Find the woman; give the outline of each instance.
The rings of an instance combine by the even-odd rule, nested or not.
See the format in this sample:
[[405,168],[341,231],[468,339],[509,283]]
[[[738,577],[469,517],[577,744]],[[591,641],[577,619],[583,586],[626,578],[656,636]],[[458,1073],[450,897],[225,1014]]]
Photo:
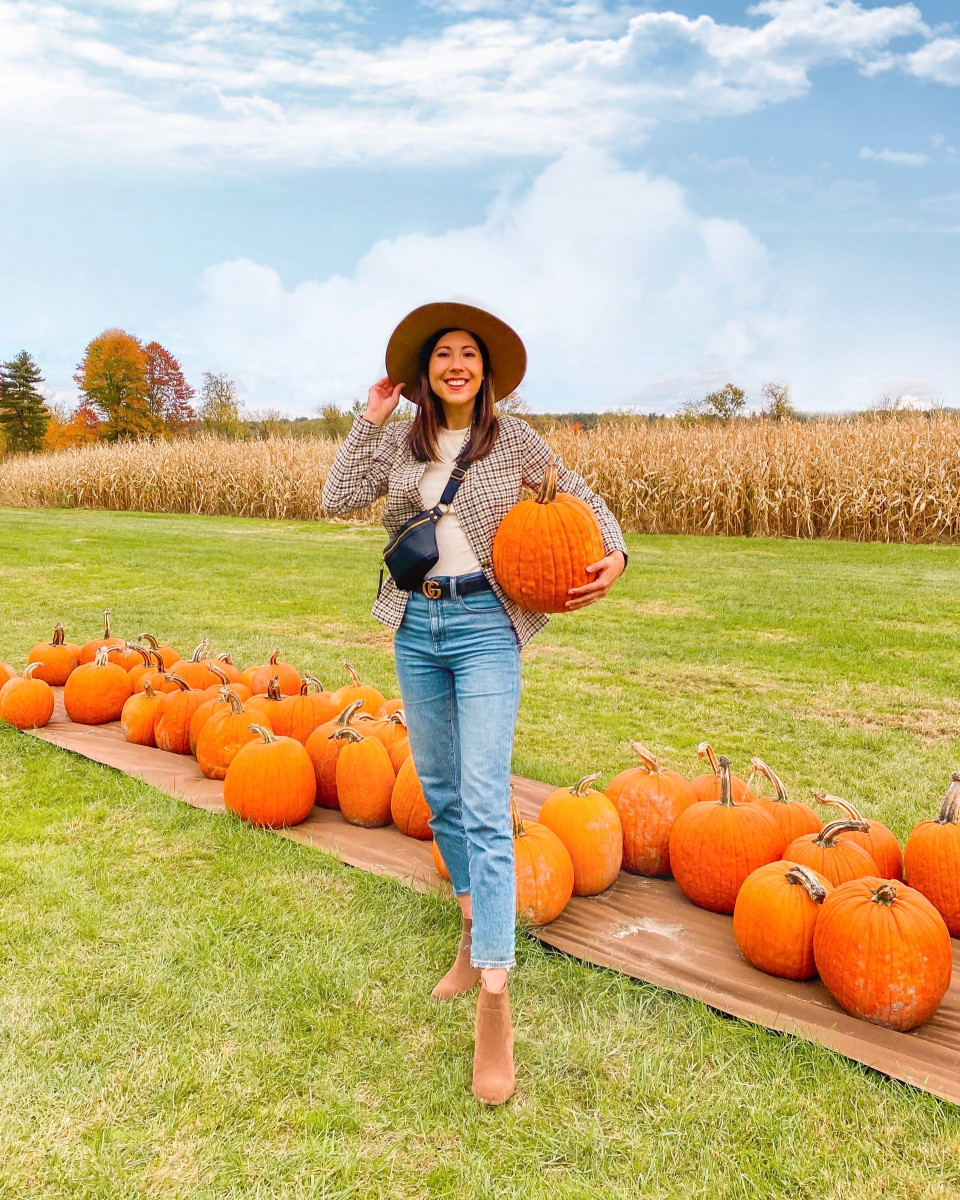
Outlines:
[[[548,619],[522,609],[502,592],[491,569],[492,542],[500,520],[519,499],[523,485],[537,489],[553,452],[527,422],[495,414],[495,402],[517,388],[525,372],[526,352],[516,332],[487,312],[464,304],[442,303],[419,307],[401,321],[387,345],[387,375],[370,388],[367,405],[337,453],[322,495],[329,514],[363,508],[387,493],[384,523],[391,538],[408,519],[437,504],[456,462],[467,469],[452,504],[435,526],[439,559],[418,591],[404,592],[388,577],[372,613],[395,631],[396,666],[415,765],[433,817],[430,823],[450,875],[464,921],[456,960],[431,993],[438,1000],[464,995],[481,983],[477,1008],[473,1092],[483,1103],[502,1104],[514,1091],[513,1039],[507,985],[515,947],[515,876],[509,803],[511,754],[520,692],[520,648]],[[581,608],[605,595],[626,566],[625,544],[614,516],[578,475],[559,467],[557,489],[578,495],[592,507],[602,531],[605,557],[589,568],[593,580],[571,591],[567,609]],[[403,394],[417,406],[413,421],[387,422]]]

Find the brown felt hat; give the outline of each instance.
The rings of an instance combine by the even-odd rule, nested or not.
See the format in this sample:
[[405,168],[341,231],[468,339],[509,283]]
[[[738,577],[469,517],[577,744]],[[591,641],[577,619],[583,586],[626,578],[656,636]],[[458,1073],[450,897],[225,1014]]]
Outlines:
[[511,327],[485,310],[460,302],[437,302],[421,306],[409,313],[397,326],[390,337],[386,352],[386,369],[388,377],[395,383],[404,381],[402,395],[409,399],[419,376],[420,351],[425,341],[440,330],[449,329],[464,330],[483,340],[488,350],[494,379],[496,400],[500,400],[518,387],[526,372],[526,352],[522,340]]

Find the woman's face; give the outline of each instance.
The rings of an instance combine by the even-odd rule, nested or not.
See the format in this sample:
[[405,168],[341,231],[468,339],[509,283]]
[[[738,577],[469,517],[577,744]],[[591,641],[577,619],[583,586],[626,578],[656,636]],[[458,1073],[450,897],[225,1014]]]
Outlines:
[[483,379],[483,366],[481,352],[474,338],[467,332],[460,330],[442,335],[431,355],[428,369],[430,386],[445,406],[472,405],[480,389]]

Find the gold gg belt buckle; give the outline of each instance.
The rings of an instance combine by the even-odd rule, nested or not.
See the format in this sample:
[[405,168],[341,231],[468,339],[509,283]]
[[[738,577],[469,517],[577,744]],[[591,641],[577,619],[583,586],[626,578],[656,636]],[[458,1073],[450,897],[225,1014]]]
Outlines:
[[424,595],[432,599],[439,599],[442,595],[442,590],[439,583],[432,579],[427,579],[422,585],[422,590]]

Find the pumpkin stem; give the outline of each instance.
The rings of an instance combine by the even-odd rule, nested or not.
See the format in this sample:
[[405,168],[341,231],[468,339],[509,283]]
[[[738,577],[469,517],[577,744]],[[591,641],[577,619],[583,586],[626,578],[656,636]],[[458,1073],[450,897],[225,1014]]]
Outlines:
[[826,848],[833,848],[836,844],[837,835],[846,831],[867,833],[871,832],[869,825],[865,820],[855,820],[848,817],[844,817],[833,821],[826,824],[814,840],[814,844]]
[[266,694],[267,698],[272,701],[278,701],[284,698],[279,688],[279,676],[274,676],[268,683]]
[[270,744],[276,742],[277,738],[271,730],[264,726],[252,724],[249,728],[259,734],[262,738],[264,744]]
[[163,659],[159,651],[160,650],[148,649],[148,653],[151,657],[151,659],[158,671],[163,672],[164,670],[164,666]]
[[774,786],[777,795],[771,799],[778,803],[790,803],[783,780],[764,762],[757,757],[751,758],[751,765],[752,769],[764,775]]
[[147,696],[148,699],[153,699],[159,695],[154,689],[148,679],[147,681],[146,679],[143,690],[143,694]]
[[351,679],[351,685],[354,687],[358,687],[362,686],[360,678],[356,671],[348,661],[344,660],[342,664],[347,671]]
[[230,666],[234,666],[235,664],[232,655],[228,652],[221,652],[216,657],[218,661]]
[[719,761],[715,752],[709,742],[704,741],[699,744],[697,748],[697,754],[698,758],[706,758],[714,774],[720,776],[720,770]]
[[826,897],[827,893],[826,889],[811,869],[801,865],[792,865],[784,876],[789,884],[802,886],[812,901],[817,904],[822,904]]
[[557,489],[557,466],[555,460],[552,456],[545,469],[539,493],[536,499],[537,504],[549,504],[555,502]]
[[844,799],[831,795],[821,789],[814,792],[814,799],[819,803],[825,806],[835,808],[842,812],[850,819],[856,821],[864,821],[865,819],[855,807]]
[[24,680],[32,678],[34,672],[42,666],[45,665],[42,661],[35,661],[30,663],[24,668],[23,675]]
[[159,650],[159,641],[154,635],[145,632],[138,635],[136,641],[146,641],[151,649],[155,650]]
[[322,684],[316,677],[305,671],[300,690],[300,695],[306,695],[310,687],[315,688],[319,693],[325,690]]
[[104,666],[108,665],[110,661],[109,658],[110,648],[101,645],[96,652],[94,661],[96,666]]
[[582,797],[586,795],[590,784],[601,778],[601,773],[592,773],[581,778],[570,790],[571,794],[578,797]]
[[205,657],[211,643],[209,639],[206,639],[197,646],[192,655],[190,661],[198,663]]
[[329,740],[339,740],[346,739],[355,743],[364,740],[365,735],[361,734],[353,726],[343,726],[332,733]]
[[243,705],[236,693],[226,687],[221,690],[221,698],[230,703],[231,715],[240,715],[243,711]]
[[514,841],[526,835],[522,816],[516,803],[514,797],[513,789],[511,787],[510,798],[510,811],[513,836]]
[[635,740],[630,739],[629,742],[630,749],[640,758],[644,768],[648,773],[656,775],[662,773],[662,768],[659,762],[652,753]]
[[939,824],[955,824],[960,823],[960,772],[952,772],[951,780],[941,805],[940,811],[936,819]]
[[111,634],[110,629],[110,623],[109,619],[112,611],[111,609],[104,609],[104,638],[110,638]]
[[184,691],[188,691],[191,690],[189,685],[183,678],[171,672],[165,674],[165,679],[169,682],[176,683],[179,688]]
[[228,677],[225,671],[224,671],[212,661],[207,661],[206,666],[215,676],[219,678],[222,684],[230,683]]
[[130,651],[135,652],[142,657],[144,666],[150,666],[152,662],[151,652],[133,642],[125,642],[126,649]]
[[51,643],[54,646],[59,646],[63,645],[65,639],[64,634],[64,629],[61,623],[56,624]]
[[352,702],[344,708],[335,720],[335,724],[339,726],[347,726],[353,717],[362,706],[363,700],[359,699]]
[[872,898],[874,902],[884,906],[891,907],[897,899],[897,893],[896,888],[892,882],[885,881],[872,891]]
[[400,725],[403,729],[407,729],[407,724],[404,709],[399,709],[388,718],[388,722]]
[[718,803],[723,806],[727,807],[731,807],[735,806],[732,792],[731,769],[730,759],[723,755],[720,755],[717,761],[720,776],[721,786],[721,794]]
[[279,659],[280,650],[281,649],[277,648],[270,654],[268,662],[272,666],[276,666]]

